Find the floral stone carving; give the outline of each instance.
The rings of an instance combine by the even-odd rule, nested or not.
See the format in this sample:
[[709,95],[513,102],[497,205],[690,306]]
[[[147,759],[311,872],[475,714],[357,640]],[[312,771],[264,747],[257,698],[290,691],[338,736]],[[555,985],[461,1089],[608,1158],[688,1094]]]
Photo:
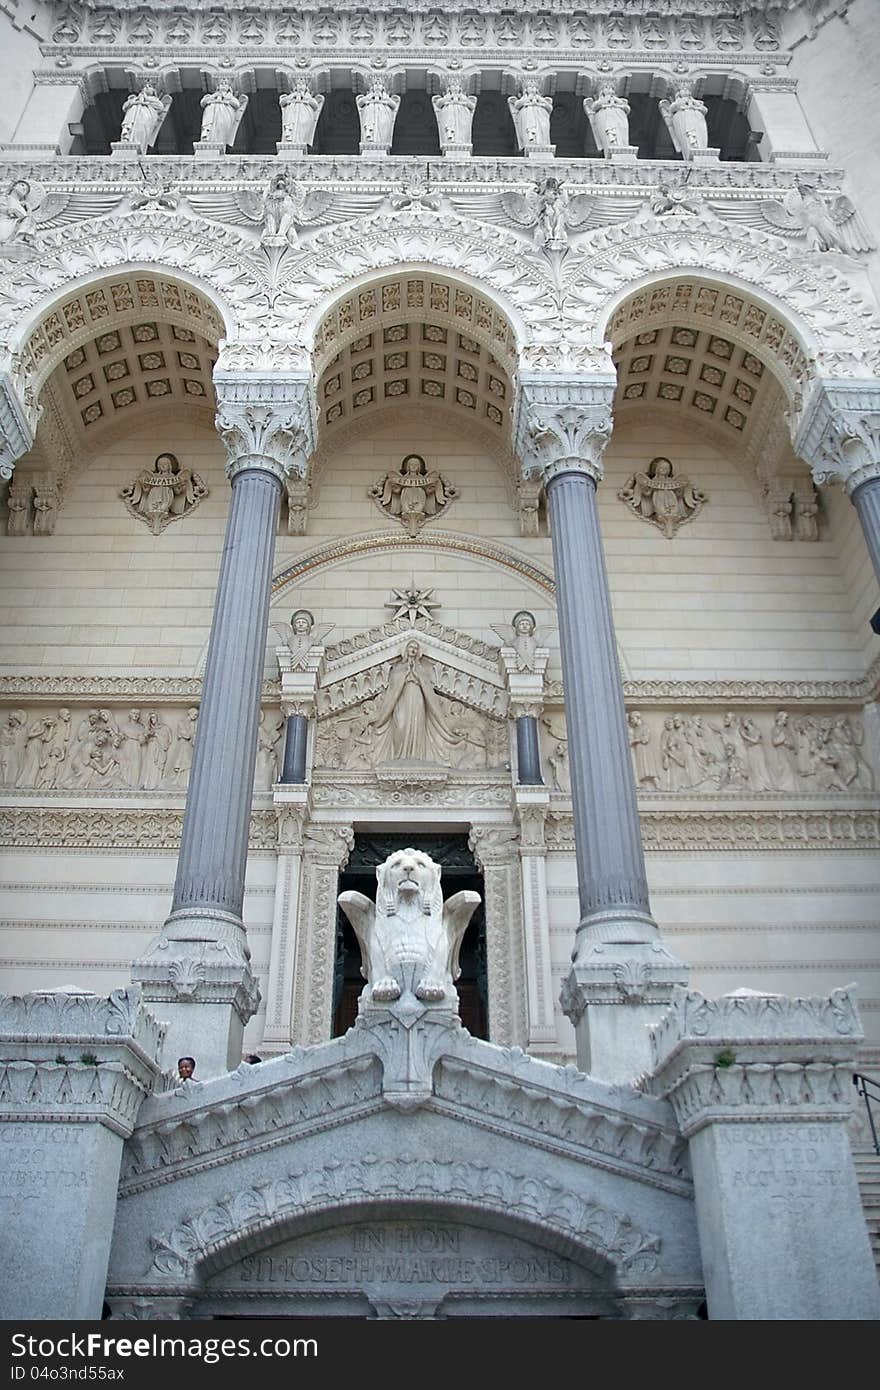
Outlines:
[[202,478],[170,453],[158,455],[149,469],[142,471],[133,483],[123,488],[119,494],[131,514],[149,526],[155,536],[169,524],[194,509],[210,492]]
[[686,475],[675,476],[672,463],[668,458],[658,457],[651,460],[646,472],[635,472],[617,495],[641,518],[658,527],[668,539],[672,539],[680,526],[696,517],[708,498],[706,494],[695,487]]
[[428,469],[424,459],[420,455],[412,454],[405,457],[396,473],[389,473],[369,490],[368,495],[385,515],[400,521],[412,537],[416,536],[428,519],[439,518],[460,493],[437,471]]
[[461,941],[481,897],[470,889],[457,892],[444,903],[440,884],[441,868],[427,854],[411,848],[397,851],[377,867],[377,899],[375,903],[359,892],[349,891],[339,895],[338,901],[355,930],[362,952],[362,971],[368,983],[363,996],[364,1002],[393,1002],[410,991],[423,1003],[457,1002],[453,983],[460,973],[458,960]]

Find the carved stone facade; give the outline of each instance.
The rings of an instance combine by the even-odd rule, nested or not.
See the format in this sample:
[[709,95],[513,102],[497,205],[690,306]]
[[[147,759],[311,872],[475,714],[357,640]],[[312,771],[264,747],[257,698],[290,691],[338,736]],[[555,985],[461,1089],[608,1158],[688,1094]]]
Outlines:
[[[380,1317],[515,1314],[695,1317],[716,1255],[747,1283],[734,1248],[700,1252],[696,1205],[712,1187],[690,1162],[714,1121],[842,1126],[841,1067],[880,1067],[880,988],[868,943],[879,900],[880,669],[870,646],[880,564],[880,225],[866,0],[797,0],[774,6],[706,0],[546,6],[534,0],[365,8],[316,0],[239,7],[40,2],[4,8],[7,111],[0,111],[0,838],[0,959],[6,993],[37,1002],[0,1004],[0,1120],[49,1128],[61,1116],[118,1209],[117,1242],[70,1316],[96,1316],[105,1287],[115,1318],[338,1313]],[[477,908],[458,934],[483,1022],[460,1027],[453,955],[408,987],[389,939],[402,920],[363,873],[362,838],[382,834],[398,854],[455,836],[470,877],[449,904]],[[761,1054],[723,1066],[699,1047],[746,1013],[761,1033]],[[342,1005],[357,948],[367,979],[356,1027]],[[167,1039],[126,995],[133,967]],[[412,920],[427,933],[446,921],[437,894]],[[621,1074],[604,1065],[596,1020],[604,1015]],[[182,1048],[198,1058],[195,1083],[169,1075]],[[421,1278],[416,1236],[445,1272]],[[753,1316],[727,1303],[714,1288],[709,1316]],[[362,1263],[344,1297],[328,1273]],[[853,81],[828,81],[835,43]],[[677,1045],[695,1057],[694,1077],[675,1071]],[[718,1169],[732,1211],[737,1183]]]

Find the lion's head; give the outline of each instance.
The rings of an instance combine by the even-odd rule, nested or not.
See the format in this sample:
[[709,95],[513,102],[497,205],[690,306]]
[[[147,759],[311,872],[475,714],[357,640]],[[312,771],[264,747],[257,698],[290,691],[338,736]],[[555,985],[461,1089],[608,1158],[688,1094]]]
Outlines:
[[441,870],[426,853],[412,848],[395,851],[376,871],[378,888],[377,897],[377,910],[388,916],[396,915],[402,902],[417,901],[420,911],[429,916],[438,915],[442,912],[442,895],[440,885]]

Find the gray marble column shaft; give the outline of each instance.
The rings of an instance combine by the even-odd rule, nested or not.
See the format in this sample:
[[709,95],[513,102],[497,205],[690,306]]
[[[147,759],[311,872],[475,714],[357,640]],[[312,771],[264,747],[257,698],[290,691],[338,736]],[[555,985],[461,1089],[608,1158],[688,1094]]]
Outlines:
[[543,785],[543,779],[541,770],[537,720],[532,715],[521,715],[516,721],[517,756],[518,766],[518,782],[523,785]]
[[650,913],[642,843],[607,578],[596,505],[596,483],[584,471],[561,471],[546,484],[556,581],[580,903],[579,946],[586,935],[591,942],[644,942],[656,938],[657,930]]
[[290,714],[287,719],[281,783],[296,784],[304,783],[306,779],[306,764],[308,733],[308,720],[303,714]]
[[218,918],[240,927],[255,765],[272,568],[282,481],[273,472],[250,466],[233,477],[231,505],[222,557],[172,908],[165,933],[173,940],[175,920],[182,918]]
[[854,488],[851,494],[851,500],[858,513],[867,547],[872,560],[876,576],[880,581],[880,477],[871,477]]

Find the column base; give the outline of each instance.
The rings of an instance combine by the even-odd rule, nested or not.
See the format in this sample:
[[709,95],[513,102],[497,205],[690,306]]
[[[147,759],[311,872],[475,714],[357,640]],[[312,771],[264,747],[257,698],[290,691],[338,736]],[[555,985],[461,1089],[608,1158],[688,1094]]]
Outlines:
[[361,143],[360,148],[360,152],[362,156],[377,156],[382,157],[390,155],[391,149],[390,144],[373,144]]
[[309,147],[305,145],[280,141],[276,143],[277,155],[281,157],[294,158],[298,158],[307,156]]
[[116,141],[118,142],[111,142],[111,158],[116,159],[121,159],[136,160],[143,157],[143,153],[137,145],[126,142]]
[[551,159],[555,158],[556,148],[554,145],[547,145],[537,146],[538,145],[523,149],[522,153],[525,158]]
[[444,158],[467,158],[472,157],[472,144],[469,143],[465,144],[450,145],[443,147],[441,153]]
[[652,1068],[649,1028],[657,1024],[670,1005],[675,987],[687,985],[690,969],[664,946],[659,936],[652,943],[599,943],[578,956],[563,984],[560,999],[563,1011],[575,1027],[578,1067],[598,1079],[615,1082],[632,1081]]
[[188,913],[170,917],[143,957],[132,965],[132,979],[143,986],[143,997],[167,1026],[162,1058],[164,1069],[173,1068],[179,1055],[193,1055],[197,1065],[197,1080],[223,1074],[240,1065],[243,1028],[256,1011],[260,1001],[260,989],[252,969],[243,926],[238,920],[217,914]]
[[638,154],[638,146],[618,146],[606,152],[606,157],[612,164],[626,164],[633,163],[637,160]]
[[689,152],[686,162],[696,165],[712,165],[717,164],[720,160],[720,149],[708,147],[694,149]]
[[216,142],[204,141],[196,141],[193,145],[194,158],[197,160],[211,160],[225,157],[227,152],[227,146]]

